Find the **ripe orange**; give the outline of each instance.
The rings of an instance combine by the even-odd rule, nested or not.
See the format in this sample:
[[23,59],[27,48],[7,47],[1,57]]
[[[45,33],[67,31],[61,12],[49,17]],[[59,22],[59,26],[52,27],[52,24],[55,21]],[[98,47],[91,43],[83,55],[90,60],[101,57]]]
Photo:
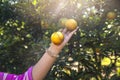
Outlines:
[[69,30],[71,31],[75,29],[76,29],[77,25],[77,21],[73,19],[68,19],[65,23],[65,27]]
[[64,34],[63,36],[62,32],[58,32],[60,31],[52,33],[51,37],[51,41],[55,44],[57,45],[61,44],[64,39]]
[[107,14],[107,18],[110,19],[114,19],[116,17],[116,13],[111,11],[112,12],[108,12]]

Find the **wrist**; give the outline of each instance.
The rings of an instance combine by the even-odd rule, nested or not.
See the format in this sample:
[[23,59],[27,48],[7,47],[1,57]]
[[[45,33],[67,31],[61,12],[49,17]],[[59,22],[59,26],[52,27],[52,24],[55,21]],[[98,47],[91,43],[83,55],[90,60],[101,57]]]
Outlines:
[[49,48],[47,49],[49,50],[55,54],[59,54],[62,48],[58,47],[57,45],[51,44]]
[[59,56],[59,55],[55,53],[56,52],[49,50],[51,49],[46,49],[46,53],[50,56],[54,58],[58,58]]
[[49,56],[53,57],[54,58],[58,58],[59,56],[59,54],[61,50],[62,49],[57,46],[58,45],[51,44],[49,48],[47,50],[46,48],[46,53],[50,55]]

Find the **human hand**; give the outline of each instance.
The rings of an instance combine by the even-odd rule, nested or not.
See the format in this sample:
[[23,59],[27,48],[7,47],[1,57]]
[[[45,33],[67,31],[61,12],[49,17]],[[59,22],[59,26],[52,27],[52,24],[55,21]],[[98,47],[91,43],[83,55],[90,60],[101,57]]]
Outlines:
[[66,28],[59,30],[59,31],[63,33],[64,37],[64,39],[62,43],[58,45],[57,45],[53,43],[51,43],[51,47],[53,47],[55,51],[58,51],[59,52],[68,42],[71,38],[73,34],[77,31],[79,27],[78,26],[75,30],[71,31],[67,30]]

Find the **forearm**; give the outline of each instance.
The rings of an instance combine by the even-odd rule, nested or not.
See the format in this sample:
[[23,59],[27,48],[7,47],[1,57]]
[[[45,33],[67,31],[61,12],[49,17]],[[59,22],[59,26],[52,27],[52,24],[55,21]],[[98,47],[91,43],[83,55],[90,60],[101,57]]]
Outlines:
[[[33,73],[32,71],[33,79],[34,80],[43,80],[46,75],[52,66],[53,64],[56,60],[56,58],[49,55],[50,54],[46,51],[42,57],[38,62],[33,68]],[[54,55],[58,55],[60,53],[61,49],[62,48],[58,48],[54,46],[50,46],[48,49],[53,52],[54,52]]]
[[50,51],[50,52],[54,54],[51,55],[58,55],[59,54],[61,50],[69,40],[76,31],[78,28],[74,29],[76,30],[70,31],[69,32],[66,28],[62,30],[62,32],[64,35],[64,39],[62,43],[58,45],[56,45],[52,43],[49,48],[48,50],[49,50],[48,52],[47,50],[42,57],[38,62],[33,68],[33,73],[32,71],[33,79],[34,80],[43,80],[46,75],[52,66],[56,59],[56,58],[51,57],[49,53],[49,52]]

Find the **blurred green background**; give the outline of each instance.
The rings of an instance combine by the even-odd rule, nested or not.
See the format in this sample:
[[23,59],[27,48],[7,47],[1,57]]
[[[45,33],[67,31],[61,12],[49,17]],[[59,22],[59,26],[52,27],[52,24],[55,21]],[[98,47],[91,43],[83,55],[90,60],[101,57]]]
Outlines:
[[75,19],[78,23],[79,29],[62,51],[59,59],[55,63],[47,75],[45,80],[120,80],[120,4],[120,0],[0,0],[0,71],[18,74],[22,73],[27,70],[30,66],[34,65],[41,57],[45,51],[45,49],[49,47],[51,34],[61,28],[64,28],[64,24],[63,24],[65,20],[70,18]]

